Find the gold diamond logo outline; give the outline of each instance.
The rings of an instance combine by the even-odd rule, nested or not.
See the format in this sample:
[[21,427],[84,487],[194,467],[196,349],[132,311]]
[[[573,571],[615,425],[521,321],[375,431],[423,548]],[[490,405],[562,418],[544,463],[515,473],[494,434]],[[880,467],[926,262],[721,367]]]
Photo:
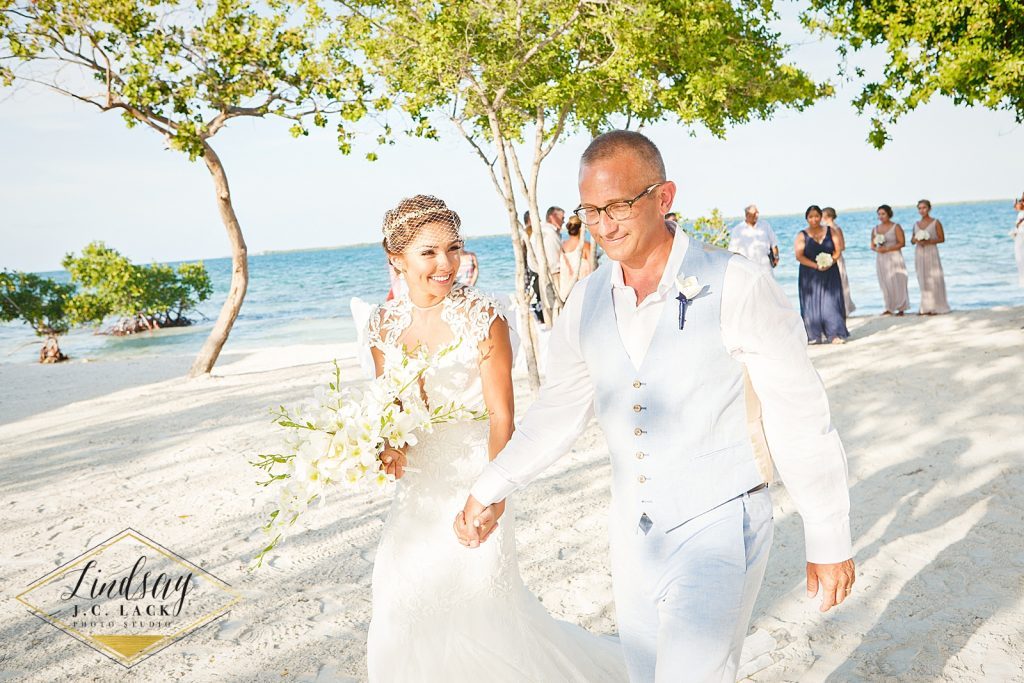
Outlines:
[[[242,595],[225,581],[132,528],[128,527],[78,556],[57,567],[30,584],[28,588],[14,597],[35,616],[125,667],[130,668],[197,630],[223,617],[230,612],[230,608],[241,601]],[[131,657],[127,657],[118,649],[107,643],[115,642],[108,637],[105,642],[82,632],[28,601],[25,597],[37,589],[58,579],[75,567],[101,554],[107,549],[126,538],[130,538],[148,547],[184,568],[197,573],[215,587],[233,597],[229,602],[200,617],[172,634],[162,634],[150,644],[136,650]]]

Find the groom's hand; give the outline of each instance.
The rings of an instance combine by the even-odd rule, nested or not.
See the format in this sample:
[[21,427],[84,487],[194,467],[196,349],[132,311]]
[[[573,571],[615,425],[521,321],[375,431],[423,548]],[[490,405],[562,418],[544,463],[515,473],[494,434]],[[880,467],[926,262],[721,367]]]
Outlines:
[[850,559],[840,563],[824,564],[807,562],[807,597],[813,597],[818,594],[820,589],[822,598],[819,611],[826,612],[833,607],[843,602],[850,595],[855,579],[855,568],[853,560]]
[[461,543],[469,547],[474,548],[487,539],[497,526],[497,521],[504,509],[504,501],[490,506],[484,506],[471,495],[467,499],[464,510],[457,514],[454,525],[455,532]]

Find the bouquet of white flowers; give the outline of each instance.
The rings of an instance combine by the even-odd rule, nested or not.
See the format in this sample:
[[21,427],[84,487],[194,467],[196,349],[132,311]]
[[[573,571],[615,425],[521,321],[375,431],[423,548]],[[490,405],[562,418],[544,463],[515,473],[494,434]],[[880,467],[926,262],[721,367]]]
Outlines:
[[914,233],[914,239],[919,242],[931,239],[930,238],[930,232],[923,230],[919,230]]
[[834,264],[834,260],[831,254],[826,252],[822,252],[817,255],[815,260],[820,269],[826,269],[830,267]]
[[[322,502],[328,489],[339,486],[345,489],[378,489],[395,480],[381,469],[378,459],[386,444],[396,448],[416,444],[418,434],[431,432],[436,425],[458,421],[486,419],[486,412],[473,411],[452,402],[430,408],[424,400],[420,381],[431,369],[424,350],[416,355],[404,354],[401,364],[392,366],[365,387],[342,387],[341,372],[336,360],[331,378],[315,389],[313,398],[291,409],[281,406],[273,411],[275,423],[284,430],[279,452],[262,454],[251,464],[265,472],[269,477],[257,484],[277,490],[277,500],[263,529],[273,538],[256,556],[250,569],[261,566],[264,556],[281,542],[307,508],[318,499]],[[435,361],[454,350],[457,343],[438,352]]]
[[876,233],[873,238],[873,242],[876,247],[884,246],[886,240],[884,234]]

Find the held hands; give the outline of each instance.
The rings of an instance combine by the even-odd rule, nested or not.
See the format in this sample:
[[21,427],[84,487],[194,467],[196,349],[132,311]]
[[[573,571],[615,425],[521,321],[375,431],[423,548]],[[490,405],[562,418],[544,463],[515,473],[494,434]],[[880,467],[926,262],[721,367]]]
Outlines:
[[820,591],[822,599],[819,611],[826,612],[833,607],[843,602],[850,595],[855,579],[855,566],[853,560],[850,559],[840,563],[826,564],[807,563],[806,571],[807,579],[807,597],[815,597]]
[[484,506],[471,495],[468,498],[463,511],[459,512],[456,516],[453,526],[456,536],[463,545],[472,548],[476,548],[490,536],[498,525],[497,521],[503,513],[505,508],[505,500],[486,506]]

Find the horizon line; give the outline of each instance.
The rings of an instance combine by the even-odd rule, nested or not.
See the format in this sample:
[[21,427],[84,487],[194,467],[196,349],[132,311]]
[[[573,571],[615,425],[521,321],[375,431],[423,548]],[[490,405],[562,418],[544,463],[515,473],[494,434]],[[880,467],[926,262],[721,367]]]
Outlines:
[[[261,256],[347,249],[381,245],[375,241],[362,241],[351,243],[303,247],[288,249],[268,249],[249,254],[249,256]],[[986,199],[968,199],[943,202],[931,202],[937,206],[952,206],[968,204],[982,204],[1008,201],[1004,198],[990,198]],[[167,261],[150,261],[150,263],[173,264],[202,262],[223,259],[231,259],[231,254],[216,256],[178,259]],[[508,232],[470,234],[465,237],[479,239],[510,236]],[[875,210],[873,206],[862,206],[858,207],[848,207],[836,209],[837,213],[844,212],[857,212]],[[800,212],[786,213],[759,214],[764,218],[800,217]],[[55,269],[28,271],[37,274],[67,272],[62,268]],[[916,203],[911,204],[892,204],[893,209],[916,208]],[[738,217],[742,214],[723,214],[723,220],[728,221]],[[684,221],[692,222],[694,219],[683,217]],[[9,270],[4,265],[1,270]]]

